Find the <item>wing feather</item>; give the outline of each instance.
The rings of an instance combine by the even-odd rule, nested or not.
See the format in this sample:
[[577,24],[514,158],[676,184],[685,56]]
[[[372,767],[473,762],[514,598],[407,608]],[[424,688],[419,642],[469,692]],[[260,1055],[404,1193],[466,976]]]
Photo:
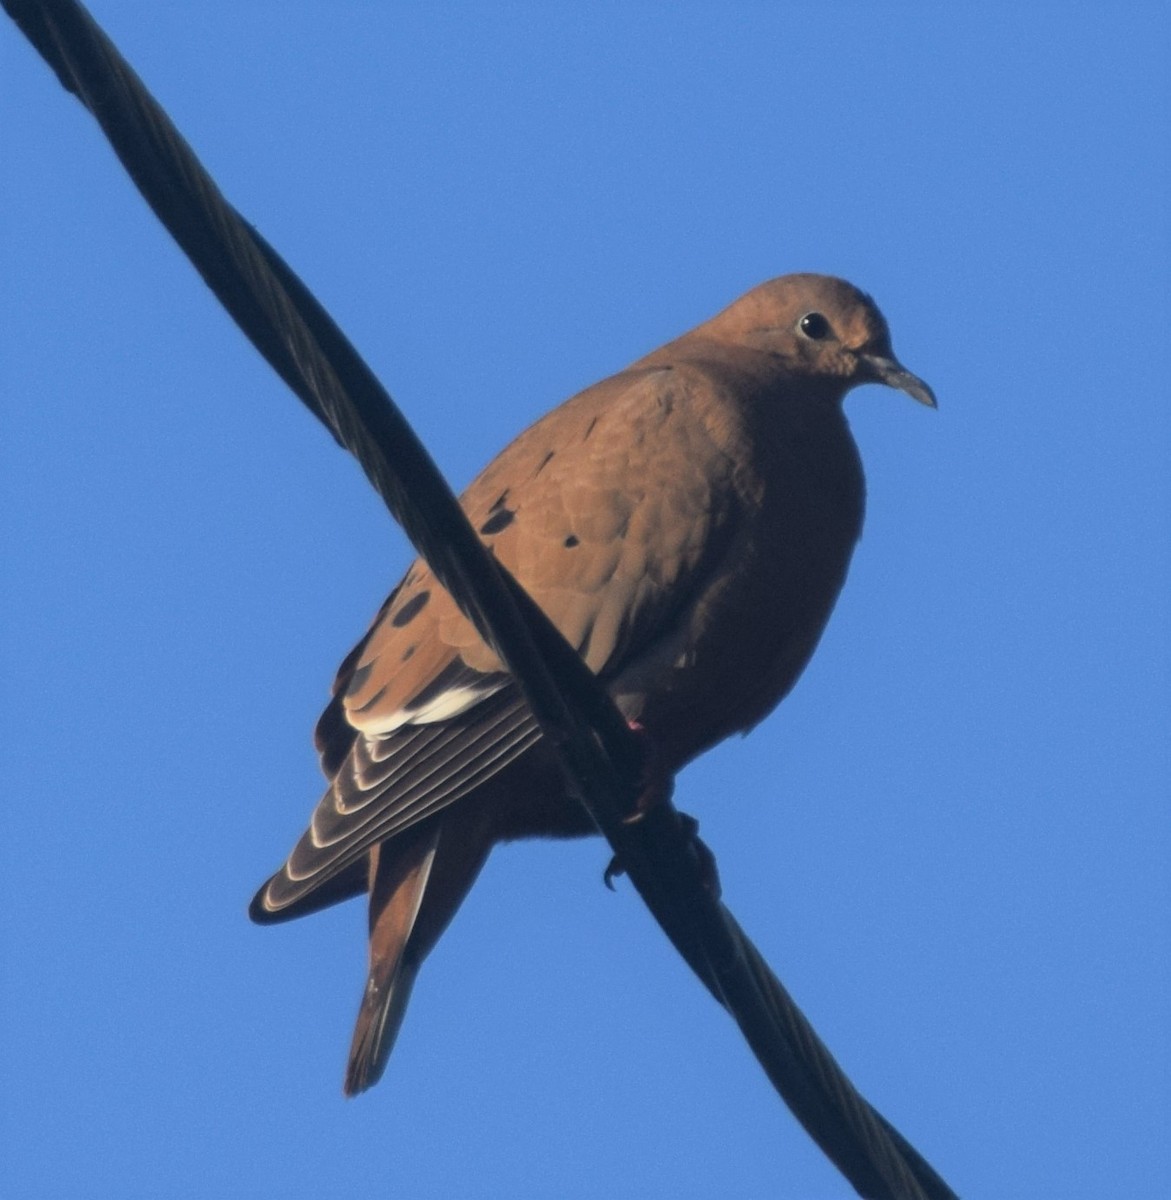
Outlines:
[[[613,678],[669,638],[729,545],[735,523],[730,461],[702,420],[672,421],[673,407],[689,400],[686,380],[666,368],[632,370],[585,391],[523,433],[470,487],[461,503],[488,544],[601,678]],[[331,700],[316,728],[317,745],[330,785],[287,863],[258,893],[253,910],[266,920],[283,919],[316,906],[314,890],[354,869],[372,845],[401,832],[473,791],[537,743],[540,732],[505,670],[420,560],[386,601],[368,633],[340,667]]]

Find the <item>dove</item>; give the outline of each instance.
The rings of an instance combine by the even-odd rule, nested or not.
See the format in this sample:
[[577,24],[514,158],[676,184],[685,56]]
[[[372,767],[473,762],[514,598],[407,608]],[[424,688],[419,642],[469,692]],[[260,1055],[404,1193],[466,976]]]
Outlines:
[[[754,727],[790,692],[815,650],[843,583],[862,527],[865,491],[861,462],[842,407],[847,392],[864,383],[886,384],[933,408],[932,390],[895,359],[886,321],[870,297],[842,279],[797,273],[762,283],[706,322],[566,401],[520,434],[470,485],[460,502],[478,533],[595,673],[668,777],[721,740]],[[519,838],[580,836],[598,832],[585,810],[568,792],[556,760],[506,668],[419,559],[383,604],[366,635],[343,661],[314,736],[328,787],[286,862],[256,893],[249,915],[261,925],[285,921],[367,892],[370,960],[343,1087],[352,1096],[379,1080],[399,1030],[417,972],[471,887],[494,845]]]

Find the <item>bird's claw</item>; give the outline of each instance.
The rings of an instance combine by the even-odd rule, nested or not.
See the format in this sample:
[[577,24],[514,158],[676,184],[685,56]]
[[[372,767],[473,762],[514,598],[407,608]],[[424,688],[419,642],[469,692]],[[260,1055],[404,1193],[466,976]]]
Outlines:
[[[631,812],[622,819],[624,825],[633,825],[643,820],[653,809],[670,802],[674,786],[673,778],[664,768],[653,741],[639,722],[630,720],[629,725],[641,742],[643,753],[642,787]],[[690,844],[696,856],[701,884],[716,900],[721,892],[715,857],[698,835],[698,821],[686,813],[677,813],[681,836]],[[615,891],[614,880],[627,872],[618,855],[613,855],[603,873],[603,881],[608,890]]]
[[[689,843],[696,857],[701,884],[717,901],[720,897],[722,892],[715,856],[706,844],[698,835],[699,822],[688,814],[680,812],[678,816],[681,833]],[[614,880],[627,873],[618,856],[613,855],[603,873],[603,881],[608,890],[615,891]]]
[[611,858],[603,874],[603,881],[606,887],[611,891],[616,891],[613,880],[625,874],[625,869],[621,864],[618,856],[614,854]]

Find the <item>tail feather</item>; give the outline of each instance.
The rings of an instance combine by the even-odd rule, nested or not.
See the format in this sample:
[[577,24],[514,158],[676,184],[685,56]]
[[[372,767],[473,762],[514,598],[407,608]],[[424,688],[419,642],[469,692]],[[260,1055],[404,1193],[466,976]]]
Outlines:
[[381,1078],[398,1035],[417,973],[417,967],[400,961],[394,976],[383,985],[380,995],[372,973],[367,986],[352,1040],[344,1087],[346,1096],[354,1096],[370,1088]]
[[374,1085],[382,1074],[400,1028],[418,969],[455,913],[484,864],[493,841],[491,827],[482,816],[465,810],[458,818],[445,816],[373,848],[370,855],[369,890],[369,971],[350,1050],[344,1088],[346,1095],[355,1095]]
[[393,857],[385,846],[374,849],[371,873],[369,973],[351,1045],[344,1086],[345,1093],[351,1097],[369,1088],[381,1077],[400,1028],[422,956],[410,944],[431,875],[442,827],[436,823],[428,836],[417,839],[407,848],[394,847]]

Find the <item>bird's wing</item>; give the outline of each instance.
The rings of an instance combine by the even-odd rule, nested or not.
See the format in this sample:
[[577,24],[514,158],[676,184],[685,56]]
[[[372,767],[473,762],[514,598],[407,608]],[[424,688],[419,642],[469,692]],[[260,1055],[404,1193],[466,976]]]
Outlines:
[[[628,371],[583,392],[529,428],[484,471],[461,499],[466,513],[485,541],[599,676],[611,679],[664,642],[718,570],[736,523],[731,479],[735,468],[713,423],[693,401],[695,374],[658,367]],[[540,731],[507,671],[421,560],[415,563],[338,673],[332,700],[318,724],[317,744],[330,785],[287,863],[259,892],[251,910],[258,920],[285,919],[362,888],[357,870],[368,849],[470,793],[537,742]]]

